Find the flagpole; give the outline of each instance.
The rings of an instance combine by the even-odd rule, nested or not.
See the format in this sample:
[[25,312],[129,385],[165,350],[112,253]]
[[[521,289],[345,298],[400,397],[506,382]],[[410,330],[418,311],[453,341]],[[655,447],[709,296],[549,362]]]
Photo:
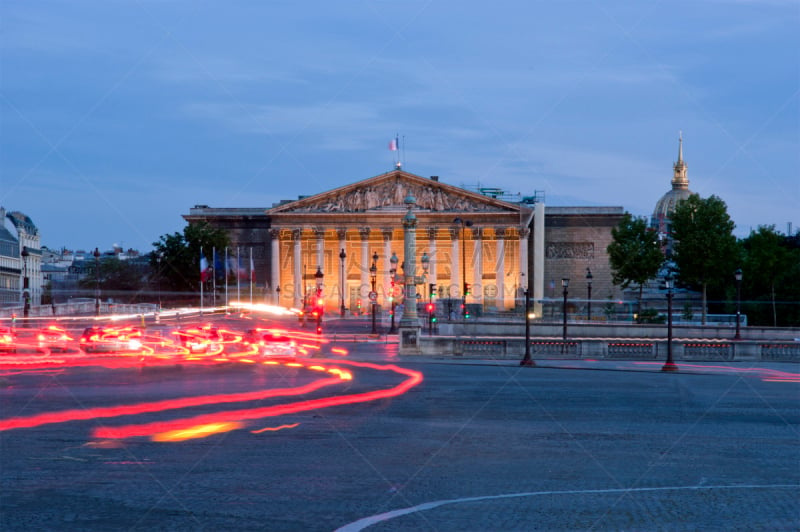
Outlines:
[[255,278],[254,265],[253,261],[252,248],[251,246],[249,250],[250,254],[250,262],[249,260],[250,266],[250,303],[252,306],[253,300],[253,285]]
[[224,269],[225,273],[225,300],[226,314],[228,311],[229,302],[228,293],[228,286],[229,282],[228,273],[228,247],[226,246],[224,251],[225,255]]
[[214,245],[212,248],[212,292],[212,303],[214,308],[216,308],[216,282],[217,270],[216,272],[217,262],[216,249]]
[[204,274],[203,269],[203,257],[202,246],[200,249],[200,272],[201,270],[200,277],[200,313],[202,316],[203,308],[203,278]]
[[236,270],[237,284],[237,301],[239,302],[241,301],[240,288],[241,266],[240,252],[240,248],[241,247],[237,246],[237,266]]

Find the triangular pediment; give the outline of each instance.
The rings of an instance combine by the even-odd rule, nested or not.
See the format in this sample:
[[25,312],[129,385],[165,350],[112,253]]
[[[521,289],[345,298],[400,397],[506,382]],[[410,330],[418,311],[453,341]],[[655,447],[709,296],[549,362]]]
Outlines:
[[416,200],[415,210],[435,212],[493,212],[498,213],[519,212],[519,205],[492,198],[451,185],[398,170],[366,179],[355,183],[278,206],[267,211],[269,215],[289,213],[357,213],[406,210],[405,199],[410,193]]

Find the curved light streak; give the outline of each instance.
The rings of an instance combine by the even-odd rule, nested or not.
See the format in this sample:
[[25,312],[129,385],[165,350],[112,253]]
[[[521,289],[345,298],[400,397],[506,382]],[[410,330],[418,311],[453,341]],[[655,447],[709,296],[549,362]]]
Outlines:
[[371,401],[399,396],[423,381],[423,375],[419,372],[392,365],[383,366],[364,362],[359,363],[347,361],[343,363],[366,368],[399,373],[409,377],[401,383],[391,388],[356,394],[343,395],[258,408],[242,409],[173,420],[115,427],[102,427],[94,429],[92,437],[102,439],[120,439],[150,436],[157,433],[187,429],[194,426],[215,423],[242,422],[337,406]]
[[[121,439],[140,436],[149,436],[155,441],[180,441],[185,439],[205,437],[212,434],[243,428],[249,421],[335,406],[365,402],[399,396],[423,381],[422,373],[393,365],[381,365],[363,362],[318,360],[307,368],[317,372],[324,371],[333,375],[299,387],[262,390],[230,394],[208,395],[116,406],[66,410],[0,420],[0,431],[35,427],[49,424],[152,413],[206,405],[243,402],[279,397],[292,397],[306,394],[353,379],[352,372],[337,366],[342,364],[375,370],[393,372],[407,377],[404,381],[390,388],[355,394],[348,394],[257,408],[245,408],[172,420],[112,427],[98,427],[91,433],[94,438],[105,440]],[[288,363],[293,367],[306,367],[299,363]],[[265,361],[264,365],[272,365],[274,361]],[[328,368],[327,362],[333,363]]]

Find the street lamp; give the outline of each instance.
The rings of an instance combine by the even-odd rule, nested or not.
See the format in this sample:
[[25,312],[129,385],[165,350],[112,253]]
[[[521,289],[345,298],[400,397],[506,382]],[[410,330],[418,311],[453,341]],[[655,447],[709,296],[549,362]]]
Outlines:
[[25,326],[27,326],[30,309],[30,286],[27,261],[29,254],[26,246],[22,247],[21,256],[23,260],[23,314]]
[[533,367],[535,364],[531,356],[530,349],[530,293],[527,287],[524,289],[525,303],[525,347],[524,356],[519,365],[523,366]]
[[98,316],[100,315],[100,299],[99,276],[99,263],[100,253],[98,248],[96,247],[94,251],[93,255],[95,259],[95,275],[96,279],[95,298],[95,315]]
[[377,334],[376,323],[376,304],[377,296],[376,287],[377,265],[378,255],[375,251],[372,257],[373,261],[369,269],[371,277],[371,285],[372,289],[369,295],[371,301],[372,323],[372,334]]
[[395,322],[396,296],[395,291],[395,281],[397,269],[397,264],[399,260],[395,253],[393,251],[390,259],[391,269],[390,267],[391,289],[391,323],[389,333],[396,333]]
[[344,300],[344,292],[346,283],[345,274],[345,260],[347,255],[343,247],[339,253],[341,271],[340,280],[340,313],[342,318],[344,317],[346,312]]
[[281,290],[280,286],[277,286],[275,290],[276,291],[276,295],[277,305],[280,305],[280,294]]
[[462,285],[462,316],[465,320],[467,315],[466,302],[466,297],[469,287],[469,286],[466,280],[466,269],[465,246],[465,228],[473,226],[473,222],[468,220],[463,220],[459,217],[456,217],[453,222],[459,224],[461,229],[460,233],[461,247]]
[[160,313],[162,307],[161,290],[161,262],[163,258],[163,251],[159,251],[156,257],[157,263],[157,279],[158,301],[158,310]]
[[741,283],[743,276],[742,269],[738,268],[735,272],[736,287],[737,293],[736,316],[736,320],[735,339],[738,340],[740,339],[740,333],[741,313],[740,309],[741,295]]
[[563,337],[562,352],[566,352],[567,328],[567,300],[568,294],[569,278],[562,278],[561,282],[563,289],[563,303],[562,307],[563,321]]
[[322,330],[322,326],[321,325],[324,306],[321,299],[324,275],[319,265],[318,268],[314,276],[316,284],[316,296],[315,303],[317,322],[316,330],[317,334],[321,334]]
[[[424,285],[427,281],[427,276],[429,271],[430,263],[430,258],[425,251],[420,259],[421,264],[423,269],[423,275],[422,282]],[[429,310],[427,319],[429,327],[429,333],[432,334],[432,312]],[[431,299],[430,294],[430,285],[429,288],[429,300]]]
[[672,301],[673,295],[672,291],[673,285],[672,273],[668,273],[665,278],[665,285],[667,292],[667,359],[661,370],[665,372],[671,372],[678,371],[678,366],[674,363],[672,355]]
[[587,311],[588,321],[591,321],[591,312],[592,290],[592,284],[593,276],[590,269],[587,266],[587,272],[586,276],[588,295],[588,304]]

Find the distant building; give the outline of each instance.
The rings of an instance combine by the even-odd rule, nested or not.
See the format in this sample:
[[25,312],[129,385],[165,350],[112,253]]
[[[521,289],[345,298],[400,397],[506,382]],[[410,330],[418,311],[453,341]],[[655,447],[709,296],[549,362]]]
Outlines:
[[22,306],[24,302],[24,291],[28,291],[31,305],[39,305],[41,301],[43,283],[41,269],[41,259],[42,253],[38,228],[28,216],[18,211],[8,212],[0,206],[0,306]]
[[667,248],[671,250],[671,216],[679,202],[688,199],[692,193],[689,189],[688,166],[683,160],[682,139],[682,134],[679,138],[679,145],[678,158],[673,167],[674,172],[671,182],[672,188],[662,196],[656,204],[651,219],[650,226],[657,231],[662,241],[667,242]]
[[[611,241],[611,230],[623,217],[623,207],[557,207],[545,209],[543,198],[527,197],[519,201],[505,201],[503,192],[490,188],[486,194],[443,183],[435,176],[427,178],[398,169],[325,192],[278,203],[271,208],[215,208],[199,204],[183,217],[190,223],[205,222],[227,231],[233,243],[230,255],[240,254],[247,264],[252,249],[256,280],[266,301],[280,300],[283,305],[300,307],[306,294],[315,288],[316,270],[322,273],[326,308],[333,312],[343,306],[352,313],[367,305],[371,284],[370,267],[377,253],[376,289],[379,304],[386,306],[392,293],[390,258],[397,255],[396,285],[402,284],[404,200],[409,194],[417,200],[414,209],[417,220],[417,261],[425,252],[430,258],[430,269],[425,283],[436,283],[438,298],[460,300],[465,282],[472,285],[466,303],[485,312],[504,312],[516,308],[524,298],[524,289],[530,285],[538,316],[542,316],[542,302],[554,309],[562,294],[561,278],[570,278],[570,312],[585,312],[587,292],[587,267],[593,271],[594,299],[618,298],[621,293],[612,283],[606,248]],[[420,292],[427,299],[429,290],[421,285]],[[395,287],[395,297],[402,297]]]

